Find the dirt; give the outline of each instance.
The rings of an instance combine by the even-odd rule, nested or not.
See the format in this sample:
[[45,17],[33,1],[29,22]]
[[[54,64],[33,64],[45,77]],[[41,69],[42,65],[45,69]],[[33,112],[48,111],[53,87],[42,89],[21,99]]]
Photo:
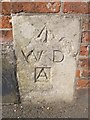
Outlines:
[[70,103],[60,102],[62,101],[56,101],[47,103],[47,101],[43,101],[42,103],[38,102],[36,103],[38,104],[33,104],[30,102],[23,103],[19,104],[15,104],[9,105],[11,104],[3,105],[2,108],[2,117],[5,118],[88,118],[88,95],[89,97],[88,90],[86,89],[80,89],[82,90],[77,90],[77,93],[76,93],[74,101]]

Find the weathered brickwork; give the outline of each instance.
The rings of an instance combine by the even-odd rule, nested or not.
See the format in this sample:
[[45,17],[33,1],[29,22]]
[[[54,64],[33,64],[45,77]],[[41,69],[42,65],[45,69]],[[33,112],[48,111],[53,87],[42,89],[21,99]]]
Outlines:
[[90,3],[88,2],[64,2],[63,5],[64,7],[63,12],[66,13],[79,13],[86,14],[90,14]]
[[12,30],[0,30],[0,43],[2,40],[2,42],[6,41],[6,42],[14,40],[13,39]]
[[85,88],[90,87],[90,79],[89,81],[90,77],[90,46],[89,48],[90,40],[90,16],[88,15],[84,16],[83,14],[82,21],[82,25],[81,23],[82,29],[81,28],[82,32],[81,39],[80,54],[78,63],[76,76],[77,80],[77,88]]
[[0,19],[0,28],[12,28],[12,26],[11,21],[10,23],[11,17],[9,16],[1,16]]
[[64,14],[67,15],[67,14],[72,15],[74,14],[74,16],[80,15],[81,19],[81,41],[79,57],[77,68],[76,75],[76,82],[77,88],[85,88],[90,87],[90,69],[89,71],[90,63],[90,58],[89,60],[90,54],[89,46],[90,42],[90,8],[90,2],[0,2],[0,8],[2,7],[2,9],[0,9],[0,38],[0,42],[11,42],[13,39],[12,29],[11,18],[11,14],[14,14],[22,12],[25,13],[36,13],[40,14],[45,13]]
[[2,10],[0,12],[1,13],[5,15],[10,15],[12,13],[26,12],[37,13],[56,13],[60,11],[60,2],[2,2],[1,4],[0,2],[0,6],[2,6]]

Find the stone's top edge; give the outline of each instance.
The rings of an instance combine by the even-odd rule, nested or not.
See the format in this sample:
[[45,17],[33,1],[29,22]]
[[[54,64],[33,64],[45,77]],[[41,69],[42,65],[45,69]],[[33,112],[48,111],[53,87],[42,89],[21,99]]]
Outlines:
[[90,0],[0,0],[0,2],[90,2]]
[[[79,14],[78,16],[70,15],[63,15],[65,14],[62,15],[56,14],[53,16],[53,14],[48,14],[50,15],[44,14],[27,14],[23,13],[25,14],[18,14],[20,15],[16,14],[12,16],[12,18],[15,17],[34,17],[39,16],[37,17],[47,16],[48,18],[48,16],[54,17],[55,16],[61,18],[65,18],[63,19],[67,18],[80,18]],[[72,16],[73,16],[74,17],[72,17]]]
[[[44,14],[45,15],[40,15],[36,14],[37,15],[33,14],[35,15],[28,15],[30,16],[23,14],[21,15],[16,15],[12,16],[12,24],[14,20],[15,21],[18,20],[19,22],[19,19],[28,18],[34,18],[39,17],[37,18],[42,18],[42,16],[44,17],[48,17],[48,16]],[[53,17],[53,14],[49,14],[50,19],[51,18],[55,17],[54,18],[56,17],[57,18],[63,19],[61,20],[70,19],[74,20],[75,19],[79,21],[80,20],[80,16],[73,16],[73,18],[71,14],[71,16],[65,15],[67,16],[63,15],[61,15],[55,14]]]

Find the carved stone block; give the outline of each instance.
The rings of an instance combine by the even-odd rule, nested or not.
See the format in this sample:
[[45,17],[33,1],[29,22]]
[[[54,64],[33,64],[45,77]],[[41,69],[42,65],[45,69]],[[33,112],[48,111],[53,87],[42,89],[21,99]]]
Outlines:
[[[79,49],[80,35],[80,25],[79,18],[77,17],[72,17],[74,18],[55,15],[36,15],[26,16],[20,15],[22,16],[14,16],[13,19],[13,26],[14,34],[13,32],[14,38],[15,48],[17,59],[17,66],[18,70],[17,70],[19,86],[20,87],[20,91],[22,98],[22,100],[31,100],[35,101],[39,99],[45,99],[50,100],[59,99],[67,101],[71,101],[73,98],[75,81],[76,67],[78,56]],[[52,98],[54,99],[49,99]]]

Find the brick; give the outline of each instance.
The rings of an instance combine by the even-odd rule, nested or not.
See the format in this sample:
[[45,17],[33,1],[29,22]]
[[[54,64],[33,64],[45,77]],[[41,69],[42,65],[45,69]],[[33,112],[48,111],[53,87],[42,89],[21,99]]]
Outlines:
[[88,15],[84,17],[82,21],[82,29],[83,31],[87,31],[90,30],[90,15]]
[[90,57],[88,60],[88,68],[90,71]]
[[86,23],[83,23],[82,29],[85,31],[86,31],[90,30],[90,22]]
[[81,74],[81,77],[88,77],[86,78],[90,77],[90,70],[86,69],[88,70],[83,70]]
[[0,14],[2,14],[6,15],[11,14],[11,2],[0,2],[0,6],[1,10],[0,8]]
[[82,42],[90,42],[90,31],[86,32],[83,32],[82,35]]
[[8,41],[12,41],[13,39],[12,30],[0,30],[0,42]]
[[12,13],[23,12],[39,13],[56,13],[60,11],[60,2],[21,2],[23,3],[19,2],[14,2],[16,3],[12,2]]
[[86,69],[81,69],[83,70],[77,70],[76,73],[76,78],[86,78],[84,77],[89,78],[90,76],[90,70]]
[[4,16],[0,17],[0,28],[12,28],[12,24],[10,22],[11,17],[9,16]]
[[88,56],[88,46],[80,46],[80,55],[84,56]]
[[80,58],[79,61],[79,67],[84,68],[88,68],[89,60],[89,58]]
[[63,5],[63,12],[66,13],[77,13],[90,14],[90,3],[88,2],[64,2]]
[[56,13],[60,11],[60,2],[4,2],[0,3],[0,8],[3,8],[1,9],[0,9],[0,13],[3,14],[7,15],[8,14],[22,12],[28,12],[35,13],[33,12],[38,13]]
[[90,88],[90,80],[84,79],[80,80],[78,80],[76,81],[77,87],[78,88]]
[[12,9],[12,13],[24,12],[23,9],[23,3],[21,2],[13,2],[11,3]]
[[77,70],[76,73],[76,77],[79,78],[80,78],[80,70]]

